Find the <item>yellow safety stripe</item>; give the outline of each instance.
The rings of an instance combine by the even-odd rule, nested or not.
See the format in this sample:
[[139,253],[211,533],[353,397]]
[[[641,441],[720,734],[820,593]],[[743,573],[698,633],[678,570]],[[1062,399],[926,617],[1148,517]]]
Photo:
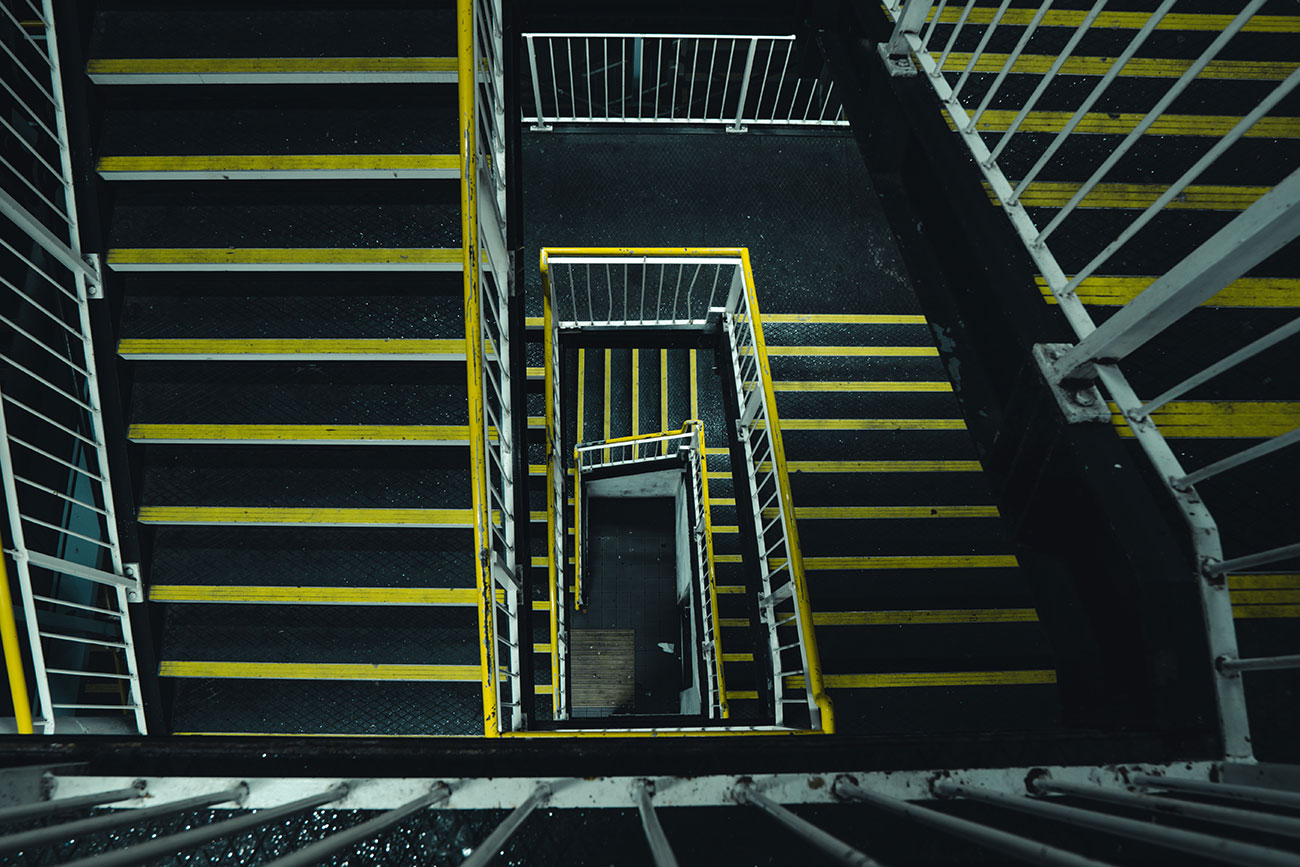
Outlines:
[[883,473],[906,472],[979,472],[983,469],[978,461],[933,460],[931,461],[787,461],[788,472],[836,473]]
[[695,419],[700,419],[698,397],[698,391],[697,350],[689,349],[689,392],[690,418]]
[[[1151,417],[1164,436],[1174,438],[1267,438],[1287,433],[1300,426],[1300,401],[1173,401],[1152,413]],[[1132,431],[1112,403],[1112,422],[1121,437],[1133,437]]]
[[[875,556],[831,557],[803,557],[806,571],[876,570],[891,569],[1001,568],[1013,568],[1019,565],[1014,555],[881,555]],[[743,563],[741,554],[716,555],[715,561],[721,563]],[[784,564],[784,559],[772,558],[769,562],[774,569]]]
[[785,418],[780,422],[783,430],[864,431],[893,430],[965,430],[966,426],[962,419],[923,418],[883,419],[821,419]]
[[[1241,117],[1225,115],[1188,115],[1166,114],[1156,119],[1145,135],[1200,136],[1222,138],[1241,121]],[[1118,113],[1088,112],[1074,128],[1073,133],[1125,135],[1135,129],[1146,115],[1139,113]],[[1300,138],[1300,117],[1264,117],[1243,133],[1246,138]],[[1059,133],[1073,116],[1073,112],[1031,111],[1017,128],[1019,132]],[[1010,110],[987,110],[979,118],[977,130],[999,133],[1008,129],[1019,112]],[[944,112],[950,129],[956,129],[956,123]]]
[[1230,590],[1299,589],[1300,589],[1300,573],[1249,573],[1245,574],[1232,574],[1228,576],[1228,586]]
[[[639,377],[639,349],[634,347],[631,351],[631,399],[630,403],[631,409],[631,434],[634,439],[640,435],[639,414],[639,398],[640,394]],[[634,446],[633,453],[634,458],[639,456],[639,447]]]
[[1233,604],[1233,615],[1235,619],[1300,619],[1300,604],[1284,605],[1241,605]]
[[475,606],[479,598],[475,588],[419,588],[365,587],[181,585],[153,585],[149,594],[151,601],[167,602],[260,603],[362,605],[385,605]]
[[[584,404],[585,390],[585,348],[579,348],[578,353],[577,386],[576,433],[578,442],[584,442],[585,408]],[[558,370],[554,375],[559,376]]]
[[[376,738],[395,739],[428,737],[422,734],[393,734],[334,732],[265,732],[251,731],[174,731],[172,735],[183,737],[261,737],[326,738]],[[437,737],[462,738],[481,738],[483,735],[441,734]]]
[[[1230,284],[1201,306],[1300,308],[1300,278],[1270,277],[1242,277]],[[1121,306],[1131,301],[1157,279],[1150,276],[1094,276],[1085,278],[1076,290],[1078,297],[1086,304],[1102,306]],[[1036,281],[1043,296],[1051,305],[1056,301],[1043,277],[1037,276]]]
[[[1205,31],[1218,32],[1225,29],[1235,16],[1225,14],[1183,13],[1174,12],[1164,16],[1156,25],[1156,30]],[[1272,33],[1300,33],[1300,17],[1288,15],[1256,15],[1249,18],[1241,32]],[[1102,11],[1093,21],[1090,29],[1139,29],[1148,22],[1151,12]],[[1050,10],[1041,19],[1040,26],[1077,28],[1086,18],[1086,10]],[[1028,8],[1008,8],[1000,21],[1001,26],[1028,26],[1037,10]],[[970,10],[966,24],[991,24],[996,9],[976,7]],[[959,7],[949,7],[944,9],[939,20],[941,24],[955,24],[964,10]],[[933,20],[933,10],[927,17],[927,21]]]
[[[1018,671],[906,672],[870,674],[827,674],[823,676],[827,688],[837,689],[866,688],[1038,685],[1056,683],[1056,674],[1055,670],[1022,670]],[[804,678],[800,676],[786,677],[786,688],[798,690],[804,688]]]
[[718,618],[719,626],[726,628],[743,628],[750,626],[750,621],[745,618]]
[[952,392],[951,383],[944,381],[773,381],[773,390],[779,392]]
[[[1244,210],[1270,190],[1267,186],[1189,185],[1176,197],[1164,206],[1164,210]],[[1089,191],[1076,206],[1082,208],[1123,209],[1144,209],[1151,205],[1169,188],[1165,184],[1100,183]],[[1068,203],[1081,187],[1080,182],[1035,182],[1030,184],[1019,199],[1025,207],[1059,208]],[[991,203],[997,206],[1001,202],[985,181],[984,187]]]
[[178,524],[227,524],[356,525],[473,526],[473,514],[471,509],[336,508],[302,508],[219,506],[141,506],[137,519],[143,523]]
[[660,349],[660,387],[661,431],[669,430],[668,389],[667,377],[668,371],[668,349]]
[[860,356],[883,357],[938,357],[938,349],[932,346],[792,346],[768,345],[767,356]]
[[736,700],[758,700],[758,694],[756,690],[728,690],[724,695],[729,701]]
[[735,653],[724,653],[720,656],[724,662],[754,662],[754,655],[750,652],[737,652]]
[[892,610],[831,612],[814,613],[814,624],[818,626],[852,626],[907,625],[986,623],[1037,622],[1038,618],[1035,608],[1014,608],[1010,609]]
[[1300,590],[1289,589],[1287,590],[1251,590],[1231,591],[1231,598],[1233,606],[1242,605],[1271,605],[1284,604],[1289,605],[1300,604]]
[[460,265],[463,252],[457,248],[291,248],[115,248],[108,252],[107,265],[219,265],[223,264],[264,265],[319,264],[326,265],[394,265],[399,264]]
[[[1197,77],[1201,79],[1231,79],[1283,80],[1297,67],[1297,62],[1215,60],[1209,62]],[[1193,61],[1189,59],[1134,57],[1119,72],[1119,76],[1132,77],[1178,78],[1189,69]],[[1071,56],[1062,65],[1059,74],[1072,75],[1100,76],[1106,74],[1116,59],[1112,57]],[[1057,55],[1022,54],[1010,70],[1015,73],[1045,74],[1057,60]],[[999,73],[1010,56],[1003,53],[983,53],[975,64],[974,72]],[[971,55],[967,52],[951,52],[944,67],[945,71],[959,72],[965,69]]]
[[242,424],[137,424],[130,425],[127,437],[132,440],[221,440],[283,442],[374,441],[397,442],[438,442],[442,441],[467,442],[469,433],[466,425],[264,425]]
[[717,585],[716,592],[720,595],[744,595],[745,591],[745,587],[742,585]]
[[[606,348],[604,352],[603,403],[603,437],[607,442],[612,436],[612,410],[611,406],[612,370],[612,349]],[[604,454],[608,457],[608,449]]]
[[290,171],[365,171],[454,170],[459,168],[459,155],[411,154],[354,154],[155,156],[109,156],[98,159],[97,170],[103,172],[219,172],[225,173]]
[[763,313],[761,318],[765,324],[861,324],[884,325],[924,325],[928,322],[923,315],[900,314],[820,314],[816,313],[798,314],[785,314]]
[[[797,520],[822,519],[884,519],[907,518],[994,518],[1000,516],[996,506],[970,505],[935,505],[931,506],[850,506],[828,507],[796,507],[795,514]],[[775,517],[775,511],[765,510],[764,517]]]
[[533,367],[531,366],[526,368],[527,378],[539,380],[544,378],[544,367]]
[[150,354],[165,355],[383,355],[464,355],[464,341],[451,339],[356,339],[336,338],[258,339],[228,338],[196,339],[192,338],[123,338],[119,342],[118,353],[125,356]]
[[86,64],[89,75],[238,73],[259,74],[296,73],[390,73],[457,72],[457,58],[431,57],[272,57],[266,58],[93,58]]
[[[712,533],[716,535],[723,535],[736,534],[739,532],[738,525],[720,525],[714,524],[712,527]],[[775,517],[775,513],[770,517]]]
[[480,665],[440,665],[406,664],[253,662],[164,660],[160,663],[159,675],[163,677],[198,677],[252,679],[411,681],[480,682]]

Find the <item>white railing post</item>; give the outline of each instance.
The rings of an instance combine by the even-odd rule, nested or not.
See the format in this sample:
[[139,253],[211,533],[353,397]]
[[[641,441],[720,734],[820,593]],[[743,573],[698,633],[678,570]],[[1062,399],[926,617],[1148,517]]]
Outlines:
[[747,128],[743,124],[744,110],[750,85],[750,81],[758,42],[758,36],[750,39],[745,62],[737,108],[733,124],[727,127],[727,132],[738,133],[746,132]]
[[549,131],[554,128],[546,123],[541,96],[540,81],[538,72],[534,40],[533,34],[527,34],[526,43],[530,67],[532,88],[535,102],[536,118],[536,123],[529,128],[535,131]]

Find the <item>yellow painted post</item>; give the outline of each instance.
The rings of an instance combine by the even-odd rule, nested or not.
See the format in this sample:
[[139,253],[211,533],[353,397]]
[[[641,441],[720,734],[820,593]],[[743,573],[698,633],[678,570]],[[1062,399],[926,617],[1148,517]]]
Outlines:
[[740,253],[752,327],[767,407],[769,429],[788,536],[791,578],[794,584],[795,599],[808,667],[808,687],[821,713],[821,730],[826,733],[834,733],[834,715],[832,702],[825,691],[809,598],[807,591],[803,561],[797,530],[793,500],[789,481],[776,401],[748,250],[743,248]]
[[489,560],[477,554],[487,549],[491,536],[486,490],[486,465],[482,433],[485,429],[482,401],[482,345],[478,272],[475,125],[474,22],[473,0],[457,0],[458,92],[460,131],[462,262],[464,282],[464,312],[467,389],[468,395],[471,493],[474,519],[476,578],[478,594],[478,623],[480,638],[484,734],[488,737],[498,736],[495,608]]
[[2,555],[0,558],[0,641],[2,645],[17,730],[21,734],[30,734],[34,732],[27,684],[18,637],[7,571]]

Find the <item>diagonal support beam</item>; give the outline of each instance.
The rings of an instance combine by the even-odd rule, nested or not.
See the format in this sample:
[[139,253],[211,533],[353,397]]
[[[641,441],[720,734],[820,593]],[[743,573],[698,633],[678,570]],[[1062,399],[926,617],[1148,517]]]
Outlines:
[[1058,360],[1053,367],[1053,382],[1092,378],[1093,363],[1117,363],[1224,288],[1300,234],[1300,171],[1298,169],[1180,262]]

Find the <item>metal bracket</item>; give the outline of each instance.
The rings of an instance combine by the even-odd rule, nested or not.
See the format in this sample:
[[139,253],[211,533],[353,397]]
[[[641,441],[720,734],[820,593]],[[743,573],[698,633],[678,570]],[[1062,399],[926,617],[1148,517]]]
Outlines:
[[909,55],[892,55],[889,50],[889,43],[878,43],[877,49],[884,63],[886,70],[891,77],[906,78],[914,78],[918,73],[917,67]]
[[728,133],[734,133],[739,134],[748,132],[748,127],[738,123],[733,125],[728,125],[724,130]]
[[91,299],[100,299],[104,298],[103,283],[103,272],[100,255],[96,253],[89,253],[84,256],[86,262],[94,272],[96,278],[87,281],[86,286],[87,297]]
[[1070,344],[1055,343],[1051,344],[1034,344],[1033,357],[1054,396],[1067,424],[1074,424],[1094,422],[1110,423],[1111,413],[1097,385],[1092,380],[1057,380],[1056,362],[1074,347]]
[[141,578],[142,574],[140,564],[135,562],[123,563],[123,572],[126,577],[134,579],[135,583],[134,587],[127,588],[127,598],[129,603],[140,603],[146,601],[142,592]]

